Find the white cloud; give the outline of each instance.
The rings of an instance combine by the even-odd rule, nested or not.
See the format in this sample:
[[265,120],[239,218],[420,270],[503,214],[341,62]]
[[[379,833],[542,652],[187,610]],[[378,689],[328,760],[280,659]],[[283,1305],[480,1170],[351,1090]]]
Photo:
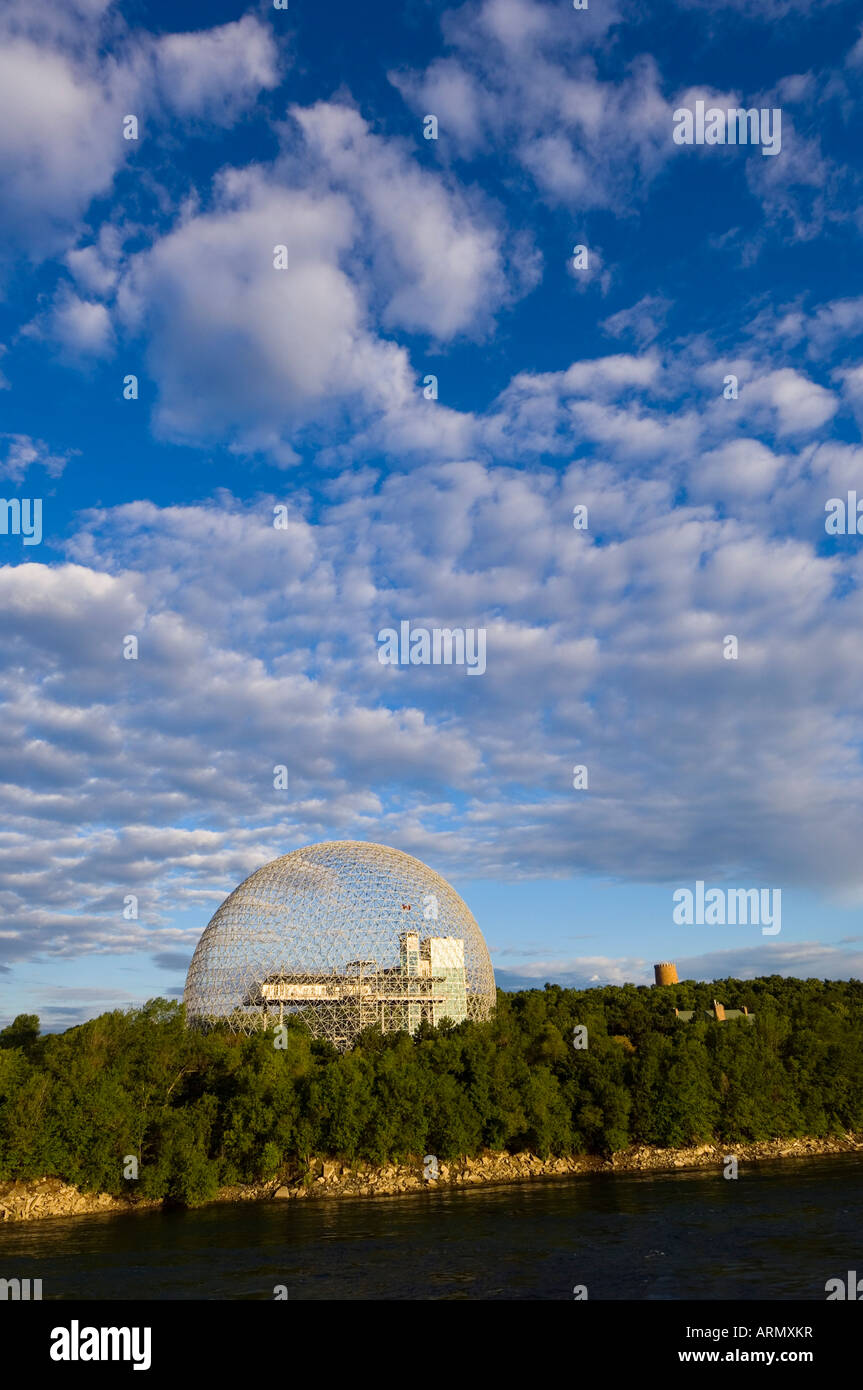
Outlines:
[[460,149],[471,154],[481,143],[482,135],[481,94],[469,73],[464,70],[458,62],[451,59],[435,59],[420,80],[411,80],[397,71],[389,74],[390,81],[417,110],[423,105],[422,118],[429,114],[436,116],[439,122],[439,139],[455,138]]
[[[658,289],[606,319],[606,331],[643,350],[576,359],[562,371],[520,371],[485,411],[447,405],[445,343],[484,338],[540,272],[531,241],[514,242],[490,198],[455,178],[456,158],[489,147],[553,204],[626,213],[673,154],[669,110],[655,63],[644,58],[612,82],[587,52],[604,40],[617,11],[489,0],[444,17],[450,52],[422,74],[393,77],[416,113],[440,116],[440,143],[385,138],[343,98],[291,111],[274,161],[221,172],[212,189],[132,224],[121,206],[100,229],[81,226],[94,193],[105,192],[130,149],[120,143],[120,116],[139,100],[147,139],[169,118],[224,124],[247,112],[279,75],[267,26],[251,17],[199,35],[130,36],[118,17],[104,44],[80,34],[82,3],[47,13],[38,42],[16,8],[11,97],[0,154],[28,256],[63,245],[71,278],[33,327],[79,355],[105,353],[121,330],[147,365],[162,437],[262,453],[287,466],[308,443],[340,470],[314,499],[292,495],[289,531],[272,528],[271,499],[161,508],[145,500],[87,516],[67,546],[71,564],[0,568],[0,642],[4,651],[1,804],[13,829],[0,835],[0,898],[17,952],[179,948],[190,932],[165,926],[177,902],[208,905],[252,867],[302,841],[339,833],[393,841],[438,863],[482,874],[603,872],[630,879],[739,873],[860,894],[861,565],[857,553],[819,554],[824,498],[858,481],[860,449],[813,439],[844,402],[861,410],[861,368],[843,363],[829,389],[786,361],[790,345],[826,355],[863,323],[857,299],[765,315],[726,361],[705,336],[658,349],[668,302]],[[489,669],[480,682],[440,668],[382,669],[376,658],[375,632],[400,620],[487,627]],[[800,234],[829,213],[834,184],[812,144],[792,138],[782,178],[759,156],[752,184],[780,218],[792,187],[812,199]],[[6,476],[19,483],[33,465],[56,477],[67,457],[20,433],[3,437]],[[388,335],[400,330],[429,335],[443,386],[440,402],[424,402],[407,350]],[[117,907],[128,884],[149,904],[143,925],[119,921]],[[590,801],[573,802],[571,764],[583,759],[591,769]],[[812,102],[812,81],[785,81],[782,100]],[[273,792],[272,766],[289,763],[291,797]],[[740,400],[721,399],[724,372],[740,373]],[[395,452],[411,471],[378,472],[377,456]],[[740,636],[740,663],[722,661],[725,633]],[[139,662],[121,660],[124,634],[140,636]],[[589,506],[589,532],[572,530],[572,506]],[[274,246],[288,246],[289,270],[273,269]],[[37,110],[31,88],[47,81],[50,96]],[[611,274],[591,247],[601,290]]]
[[703,454],[689,474],[689,490],[693,497],[706,502],[768,498],[783,467],[783,460],[758,440],[741,438],[733,440]]
[[23,335],[48,339],[65,354],[73,358],[93,358],[107,355],[113,347],[114,333],[109,312],[104,303],[83,299],[64,283],[58,291],[51,309],[38,317],[22,330]]
[[78,286],[86,292],[100,297],[109,297],[116,287],[123,250],[123,233],[120,228],[110,223],[105,223],[101,227],[95,240],[69,251],[65,258],[66,264]]
[[[849,588],[836,614],[836,578],[859,560],[816,555],[812,540],[769,536],[746,513],[777,484],[775,459],[757,440],[719,446],[705,467],[727,475],[725,520],[697,500],[672,506],[672,479],[623,477],[607,462],[522,471],[467,462],[422,465],[351,488],[340,478],[312,522],[294,505],[287,533],[273,529],[270,499],[162,509],[146,501],[91,515],[68,547],[75,566],[0,569],[0,640],[7,655],[1,801],[20,838],[0,844],[0,883],[9,918],[44,943],[58,926],[91,949],[127,930],[110,916],[124,883],[149,895],[152,911],[135,939],[141,948],[187,893],[212,892],[293,844],[334,834],[396,842],[451,871],[561,875],[584,872],[650,879],[745,876],[778,885],[804,883],[846,896],[863,892],[856,835],[863,780],[849,754],[859,736],[863,659],[854,640],[823,642],[824,631],[858,631],[862,591]],[[480,682],[443,668],[384,669],[377,661],[376,632],[406,617],[415,623],[486,626],[489,669]],[[574,760],[590,767],[590,801],[579,812],[569,783]],[[290,797],[272,791],[272,767],[284,761],[290,768]],[[573,532],[570,511],[577,500],[590,506],[590,530]],[[722,638],[731,631],[741,639],[739,663],[722,661]],[[139,661],[122,662],[122,637],[139,635]]]
[[489,328],[494,310],[508,298],[501,233],[465,193],[446,186],[442,176],[423,169],[408,154],[406,147],[373,135],[363,118],[349,107],[320,102],[309,109],[293,107],[291,113],[302,128],[313,165],[323,170],[336,190],[347,189],[359,214],[369,221],[369,251],[375,261],[375,282],[384,299],[382,324],[430,333],[440,339]]
[[812,431],[819,428],[832,418],[838,407],[838,401],[833,394],[794,369],[785,367],[766,373],[743,387],[740,398],[742,413],[747,416],[767,413],[778,436]]
[[115,175],[140,142],[123,139],[123,117],[136,114],[142,129],[138,140],[151,136],[171,116],[181,119],[205,118],[226,125],[276,82],[275,43],[266,27],[253,17],[193,35],[153,36],[140,31],[130,34],[106,4],[12,7],[0,19],[0,222],[9,249],[34,260],[58,251],[73,238],[91,201],[111,188]]
[[[501,236],[480,202],[449,189],[441,177],[418,168],[402,144],[372,135],[363,119],[349,107],[324,103],[291,113],[305,135],[305,147],[267,167],[223,170],[206,212],[192,201],[173,229],[131,259],[117,295],[119,319],[128,332],[146,334],[149,367],[159,386],[156,426],[165,438],[201,442],[217,438],[244,452],[263,451],[285,466],[294,462],[304,433],[346,415],[370,445],[382,437],[388,446],[416,450],[438,445],[450,422],[455,448],[465,436],[465,420],[425,401],[405,349],[382,335],[393,325],[443,338],[487,332],[496,311],[529,286],[535,273],[530,250],[520,246],[512,268],[505,263]],[[72,260],[76,273],[98,274],[105,258],[101,250],[93,256]],[[288,270],[274,270],[274,249],[287,247]]]
[[203,119],[220,124],[231,124],[252,105],[261,92],[274,88],[280,78],[272,33],[253,15],[247,14],[237,21],[208,30],[163,35],[154,44],[150,56],[162,103],[181,117]]
[[[372,333],[361,293],[339,264],[355,237],[354,215],[346,198],[333,194],[314,197],[306,191],[278,186],[261,169],[227,171],[219,183],[212,212],[190,214],[149,250],[134,257],[118,296],[119,313],[128,328],[148,332],[148,361],[160,391],[156,423],[161,433],[171,438],[200,440],[232,438],[245,450],[266,449],[284,464],[294,460],[293,434],[348,401],[360,416],[398,407],[412,388],[406,353]],[[289,269],[274,269],[274,247],[288,246]]]
[[640,348],[648,346],[661,334],[672,303],[664,296],[656,294],[647,294],[629,308],[620,310],[604,320],[602,326],[605,332],[614,337],[632,337]]
[[671,154],[671,108],[662,95],[657,67],[650,56],[639,57],[618,81],[600,79],[589,49],[601,47],[608,29],[618,17],[616,5],[595,6],[577,13],[563,6],[536,4],[529,0],[487,0],[445,13],[442,26],[453,53],[433,61],[425,72],[396,71],[389,78],[418,116],[431,112],[439,117],[441,144],[469,157],[488,146],[519,162],[547,201],[580,208],[611,208],[622,213],[642,196]]
[[3,189],[2,225],[6,238],[16,237],[21,250],[35,259],[62,244],[93,198],[108,189],[125,153],[117,104],[105,88],[79,69],[69,56],[23,38],[7,38],[0,46],[0,179]]
[[0,477],[4,477],[16,483],[22,482],[30,468],[35,465],[43,468],[49,477],[58,477],[76,450],[54,453],[45,442],[23,434],[8,433],[0,435]]
[[[813,941],[788,942],[773,940],[756,946],[717,949],[698,955],[676,954],[675,960],[680,980],[710,981],[727,979],[750,980],[771,975],[790,977],[825,979],[859,978],[863,970],[863,951],[840,949],[836,944]],[[497,985],[503,989],[536,988],[549,981],[574,989],[630,983],[654,984],[653,965],[642,957],[581,956],[570,959],[550,956],[539,963],[526,958],[509,969],[500,969],[498,952],[495,956]]]
[[[389,78],[418,117],[428,112],[438,115],[444,158],[471,158],[490,151],[527,171],[544,201],[580,211],[610,208],[620,215],[633,212],[671,159],[682,155],[671,139],[673,109],[698,99],[724,107],[741,105],[742,94],[690,87],[668,102],[654,57],[644,53],[612,78],[606,76],[611,27],[622,17],[616,6],[602,4],[574,13],[568,5],[535,3],[531,0],[485,0],[444,12],[441,23],[450,50],[420,71],[397,70]],[[844,68],[783,75],[772,91],[744,93],[743,106],[782,108],[782,158],[740,160],[738,150],[691,150],[690,158],[721,160],[726,171],[733,160],[764,209],[765,224],[747,237],[741,254],[749,262],[763,252],[768,227],[796,240],[811,240],[829,223],[859,221],[857,178],[830,156],[813,130],[827,106],[837,106],[847,123],[854,120],[857,45]],[[763,0],[747,18],[763,21],[806,9],[808,0]],[[709,25],[716,28],[728,17],[710,16]],[[687,0],[696,9],[703,0]]]

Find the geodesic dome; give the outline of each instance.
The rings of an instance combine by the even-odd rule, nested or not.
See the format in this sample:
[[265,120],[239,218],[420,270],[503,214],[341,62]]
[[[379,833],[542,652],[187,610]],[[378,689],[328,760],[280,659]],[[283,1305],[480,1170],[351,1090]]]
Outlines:
[[184,994],[188,1023],[201,1027],[223,1020],[236,1031],[249,1033],[299,1012],[314,1033],[346,1048],[366,1026],[414,1031],[424,1019],[432,1023],[488,1018],[496,999],[493,969],[482,933],[464,901],[444,879],[416,858],[397,850],[368,842],[336,841],[301,848],[260,868],[230,894],[202,933],[189,968]]

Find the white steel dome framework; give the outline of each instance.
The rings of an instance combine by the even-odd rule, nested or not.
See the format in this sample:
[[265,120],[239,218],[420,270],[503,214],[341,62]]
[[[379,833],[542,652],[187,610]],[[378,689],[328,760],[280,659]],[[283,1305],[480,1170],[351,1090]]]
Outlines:
[[401,851],[368,842],[334,841],[301,848],[258,869],[226,898],[201,936],[188,971],[184,995],[189,1024],[202,1028],[223,1021],[236,1031],[251,1033],[296,1012],[305,1019],[314,1035],[327,1038],[339,1048],[349,1047],[365,1027],[414,1031],[423,1020],[438,1025],[445,1017],[454,1022],[489,1017],[496,999],[493,969],[484,938],[467,906],[446,880],[415,858]]

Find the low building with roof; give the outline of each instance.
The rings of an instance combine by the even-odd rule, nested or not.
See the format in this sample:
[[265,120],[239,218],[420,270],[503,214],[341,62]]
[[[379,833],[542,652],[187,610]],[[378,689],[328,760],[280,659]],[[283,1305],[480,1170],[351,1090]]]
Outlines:
[[712,1021],[724,1021],[739,1018],[745,1018],[753,1022],[756,1016],[744,1005],[742,1009],[727,1009],[718,1001],[714,1000],[712,1009],[696,1010],[682,1010],[675,1008],[675,1016],[679,1021],[688,1022],[700,1014]]

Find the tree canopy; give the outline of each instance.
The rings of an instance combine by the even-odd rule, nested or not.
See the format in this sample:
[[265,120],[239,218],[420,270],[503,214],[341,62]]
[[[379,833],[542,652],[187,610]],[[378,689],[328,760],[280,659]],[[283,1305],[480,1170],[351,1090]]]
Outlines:
[[[268,1180],[316,1155],[385,1164],[430,1152],[445,1160],[491,1150],[530,1150],[541,1156],[615,1152],[635,1143],[669,1148],[711,1141],[727,1144],[781,1137],[825,1137],[863,1128],[863,983],[772,978],[572,990],[554,986],[500,995],[493,1019],[383,1035],[370,1030],[344,1055],[311,1036],[300,1018],[288,1018],[287,1048],[277,1048],[271,1032],[245,1038],[220,1028],[204,1033],[186,1029],[181,1006],[157,998],[139,1009],[109,1013],[60,1034],[40,1035],[37,1017],[22,1014],[0,1033],[0,1180],[55,1176],[91,1191],[130,1191],[192,1205],[211,1197],[220,1185]],[[712,1021],[704,1014],[714,999],[755,1013],[755,1020]],[[677,1022],[674,1007],[697,1010],[691,1023]],[[586,1047],[573,1046],[576,1025],[587,1027]],[[128,1155],[137,1159],[138,1180],[125,1177]]]

